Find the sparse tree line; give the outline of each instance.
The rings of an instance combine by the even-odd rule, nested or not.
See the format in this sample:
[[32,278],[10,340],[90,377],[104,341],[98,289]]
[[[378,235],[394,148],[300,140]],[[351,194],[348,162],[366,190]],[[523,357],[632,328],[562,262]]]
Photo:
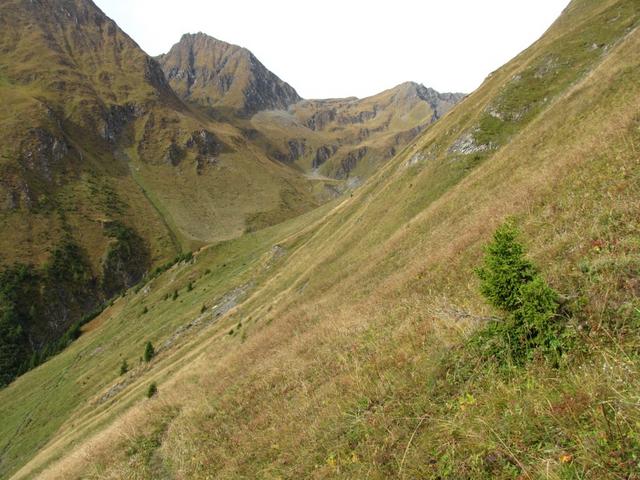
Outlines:
[[[139,359],[147,364],[154,358],[156,354],[155,349],[151,341],[148,341],[145,345],[143,356]],[[150,384],[146,393],[147,399],[155,396],[158,391],[157,385],[155,381]],[[120,376],[125,375],[129,370],[129,366],[127,360],[123,358],[120,368]]]

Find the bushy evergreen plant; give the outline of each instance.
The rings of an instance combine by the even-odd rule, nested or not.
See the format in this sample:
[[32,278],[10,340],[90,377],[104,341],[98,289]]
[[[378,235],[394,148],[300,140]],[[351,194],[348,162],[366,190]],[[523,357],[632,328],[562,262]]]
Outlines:
[[526,258],[524,248],[518,240],[519,234],[518,230],[512,223],[508,222],[498,228],[494,234],[492,242],[486,246],[483,264],[477,271],[480,281],[480,291],[487,300],[505,314],[504,318],[493,322],[478,332],[472,339],[472,343],[486,355],[496,359],[501,363],[521,365],[530,360],[537,351],[555,364],[567,347],[568,338],[565,332],[565,321],[559,314],[559,295],[545,281],[539,274],[533,263]]

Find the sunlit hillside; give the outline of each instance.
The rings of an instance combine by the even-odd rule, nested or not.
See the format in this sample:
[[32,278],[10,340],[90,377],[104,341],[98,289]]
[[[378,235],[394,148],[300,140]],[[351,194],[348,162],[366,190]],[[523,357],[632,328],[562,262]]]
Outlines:
[[[635,0],[574,0],[541,39],[486,79],[483,85],[419,135],[351,193],[281,223],[200,250],[128,290],[82,329],[82,335],[63,351],[0,391],[0,476],[9,478],[174,479],[390,478],[475,479],[637,479],[640,468],[640,222],[640,4]],[[496,230],[506,223],[519,231],[518,241],[542,282],[557,292],[557,312],[547,319],[559,333],[553,340],[554,359],[520,337],[496,340],[495,333],[510,318],[508,312],[489,305],[477,274]],[[503,354],[515,345],[528,345],[526,355],[517,359]],[[152,342],[156,355],[144,360],[146,342]]]

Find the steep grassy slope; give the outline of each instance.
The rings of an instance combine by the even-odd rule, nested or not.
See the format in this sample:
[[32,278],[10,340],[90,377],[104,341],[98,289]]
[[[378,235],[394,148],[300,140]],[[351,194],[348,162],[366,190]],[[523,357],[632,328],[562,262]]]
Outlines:
[[[639,298],[640,100],[640,7],[635,0],[574,0],[543,38],[504,67],[350,196],[287,223],[203,250],[192,265],[179,265],[111,306],[69,349],[0,392],[2,474],[23,478],[181,478],[636,478],[640,453],[638,395],[640,389]],[[493,313],[480,296],[473,271],[492,232],[508,215],[520,226],[529,254],[552,286],[572,299],[570,326],[577,344],[555,369],[538,358],[522,368],[503,368],[478,356],[466,341]],[[146,340],[152,340],[160,352],[150,364],[136,365]],[[143,395],[151,381],[158,381],[159,395],[147,401]],[[137,366],[125,376],[117,377],[122,357]]]

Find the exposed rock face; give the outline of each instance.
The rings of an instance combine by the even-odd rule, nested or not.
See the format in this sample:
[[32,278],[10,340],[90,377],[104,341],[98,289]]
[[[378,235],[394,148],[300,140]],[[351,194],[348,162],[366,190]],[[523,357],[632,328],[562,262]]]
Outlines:
[[249,115],[261,110],[274,109],[285,109],[290,105],[299,101],[300,97],[293,88],[264,67],[251,52],[244,48],[221,41],[202,33],[184,35],[178,43],[174,45],[168,53],[158,58],[169,82],[176,92],[183,98],[208,107],[225,107],[230,108],[244,115]]
[[464,154],[465,155],[477,153],[489,150],[493,146],[482,144],[478,144],[475,139],[473,133],[465,133],[456,140],[451,146],[449,150],[450,153]]
[[440,118],[445,114],[457,103],[464,98],[465,94],[459,93],[440,93],[431,88],[426,87],[423,85],[412,82],[408,82],[407,86],[410,90],[415,88],[416,95],[421,99],[430,105],[434,112],[434,121]]
[[185,145],[188,148],[195,148],[200,155],[217,155],[221,149],[221,144],[212,133],[206,130],[202,130],[193,133],[187,141]]
[[27,183],[23,181],[18,181],[17,185],[13,185],[11,179],[3,178],[0,181],[0,199],[4,198],[4,201],[0,201],[0,211],[12,211],[20,209],[20,208],[29,209],[34,205],[35,201],[33,194]]
[[308,150],[305,138],[294,138],[286,141],[286,153],[284,153],[279,149],[273,149],[269,151],[271,157],[281,162],[288,163],[293,163],[305,156]]
[[289,153],[288,160],[292,162],[302,157],[306,152],[306,143],[304,139],[294,139],[288,141]]
[[28,169],[32,171],[49,182],[53,181],[53,175],[55,167],[60,164],[69,151],[69,148],[63,139],[57,138],[47,131],[40,128],[34,128],[27,132],[21,146],[22,156],[22,164]]
[[345,158],[341,161],[341,165],[336,174],[336,178],[340,179],[347,178],[352,170],[354,170],[360,160],[366,155],[368,151],[368,147],[362,147],[358,149],[350,152],[349,152]]
[[338,123],[343,125],[352,124],[361,124],[367,121],[375,118],[378,112],[378,106],[375,104],[372,110],[366,110],[360,111],[354,114],[342,114],[338,119]]
[[197,153],[195,157],[196,167],[196,172],[201,175],[207,165],[215,165],[217,162],[217,157],[223,149],[222,143],[218,140],[214,134],[206,130],[201,130],[192,134],[185,144],[185,149],[194,149]]
[[316,150],[316,154],[312,164],[312,168],[315,169],[317,168],[327,161],[332,155],[336,153],[337,149],[337,145],[326,146],[328,145],[323,145]]
[[184,150],[178,146],[174,141],[169,146],[165,154],[164,159],[166,163],[176,167],[181,161],[184,157]]
[[135,118],[136,114],[136,110],[135,106],[131,104],[125,105],[113,105],[108,108],[102,116],[102,124],[99,130],[99,134],[106,140],[111,143],[115,143],[117,139],[129,122]]
[[403,146],[407,144],[412,140],[422,131],[423,131],[426,126],[424,125],[419,125],[409,130],[406,130],[395,135],[394,140],[395,144],[394,147],[399,147]]
[[304,125],[313,130],[320,130],[324,129],[326,125],[335,120],[336,116],[336,108],[329,108],[316,111],[304,122]]

